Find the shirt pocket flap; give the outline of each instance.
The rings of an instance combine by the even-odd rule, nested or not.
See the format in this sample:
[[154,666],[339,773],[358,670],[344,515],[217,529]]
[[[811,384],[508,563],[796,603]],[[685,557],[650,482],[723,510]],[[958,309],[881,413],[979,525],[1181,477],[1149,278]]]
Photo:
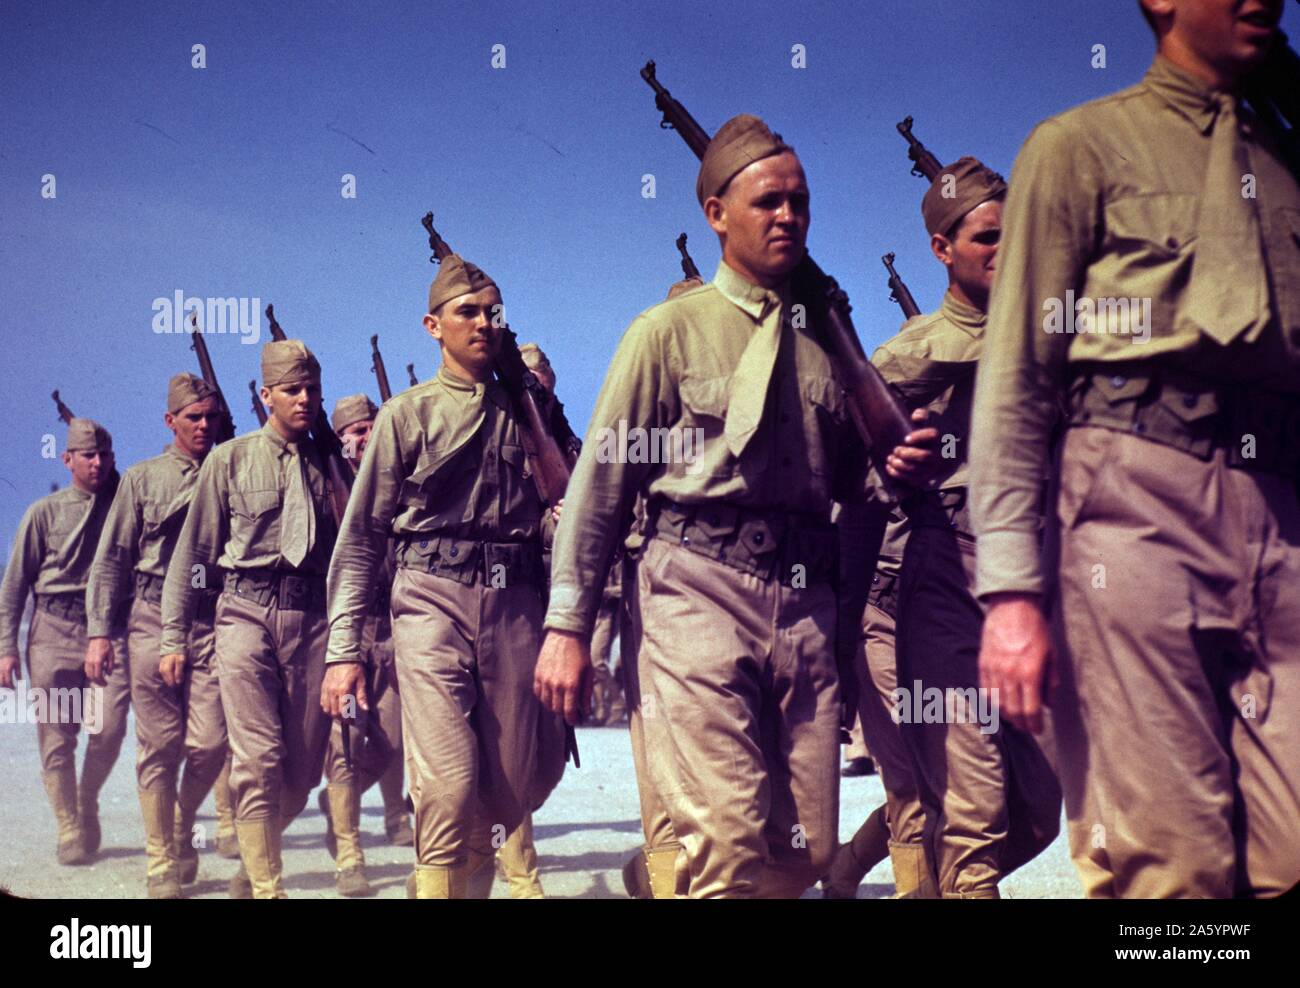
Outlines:
[[846,406],[846,398],[844,392],[833,378],[820,377],[808,378],[804,388],[808,401],[824,409],[831,414],[836,421],[841,421],[845,418]]
[[401,500],[406,503],[424,503],[427,494],[432,490],[436,479],[448,476],[456,459],[455,453],[460,449],[442,449],[427,450],[419,455],[415,471],[402,482]]
[[1216,414],[1220,408],[1217,395],[1213,391],[1197,392],[1189,391],[1185,392],[1167,387],[1160,397],[1160,404],[1169,412],[1180,420],[1190,423]]
[[278,491],[265,491],[241,492],[237,491],[230,494],[230,506],[233,513],[252,519],[256,519],[280,508],[280,495]]
[[705,416],[721,419],[725,418],[729,400],[729,390],[731,379],[729,376],[712,378],[684,378],[680,383],[680,393],[682,401],[695,416]]
[[1110,374],[1099,372],[1093,377],[1093,386],[1111,405],[1135,401],[1146,392],[1150,384],[1150,378],[1143,376],[1132,376],[1120,373]]
[[1155,254],[1170,258],[1184,254],[1197,240],[1197,224],[1199,196],[1191,194],[1157,193],[1129,196],[1110,203],[1105,207],[1105,222],[1108,235],[1122,253],[1125,245],[1143,247]]
[[518,471],[525,477],[531,476],[531,469],[525,449],[522,445],[502,443],[499,448],[499,454],[502,460]]

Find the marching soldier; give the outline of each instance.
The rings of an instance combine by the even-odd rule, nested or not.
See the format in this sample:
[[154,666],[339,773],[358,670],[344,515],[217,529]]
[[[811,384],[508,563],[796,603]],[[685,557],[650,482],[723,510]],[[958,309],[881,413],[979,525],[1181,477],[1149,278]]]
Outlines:
[[321,706],[336,717],[349,697],[367,707],[361,636],[388,541],[396,541],[397,572],[390,599],[410,789],[416,815],[416,891],[418,898],[464,898],[471,878],[556,785],[563,768],[563,744],[558,740],[542,743],[543,718],[550,719],[530,691],[542,620],[542,527],[547,515],[532,479],[510,400],[492,374],[502,335],[497,318],[502,299],[494,282],[477,267],[450,254],[430,288],[425,327],[441,347],[443,363],[436,377],[389,400],[379,411],[351,497],[330,572],[330,665],[321,694]]
[[[336,887],[341,895],[352,897],[372,894],[364,869],[364,858],[360,841],[360,799],[378,781],[385,806],[385,827],[391,843],[409,846],[414,840],[404,802],[400,698],[394,665],[388,594],[392,571],[391,564],[381,579],[361,638],[367,671],[369,710],[359,710],[352,751],[354,765],[349,768],[343,751],[341,721],[333,722],[325,766],[327,786],[317,800],[326,824],[326,844],[336,862]],[[345,456],[354,472],[359,468],[378,409],[364,393],[340,398],[332,413],[331,424],[342,443]]]
[[[754,116],[739,116],[721,127],[703,156],[696,195],[721,243],[723,259],[713,282],[650,309],[635,321],[619,346],[598,402],[586,448],[610,447],[609,436],[669,429],[682,437],[682,452],[645,465],[626,455],[582,456],[570,484],[565,521],[558,527],[546,644],[537,665],[536,691],[546,705],[573,723],[590,696],[590,632],[621,526],[638,493],[645,494],[648,541],[637,565],[640,642],[637,657],[646,767],[689,861],[691,897],[798,896],[825,872],[837,840],[840,685],[833,645],[837,536],[828,519],[831,499],[849,497],[864,458],[828,358],[793,309],[788,278],[803,256],[809,217],[807,184],[795,153]],[[930,433],[915,433],[890,458],[901,476],[922,472],[928,462]]]
[[[985,355],[976,386],[971,477],[978,546],[978,593],[988,607],[980,659],[982,685],[998,691],[1003,717],[1023,729],[1040,730],[1046,691],[1060,682],[1051,699],[1074,860],[1088,896],[1156,898],[1279,895],[1300,880],[1300,517],[1295,484],[1300,465],[1300,192],[1267,119],[1241,104],[1242,88],[1275,40],[1282,2],[1141,0],[1159,42],[1155,61],[1139,84],[1053,117],[1032,132],[1014,166]],[[1050,459],[1056,494],[1046,556],[1040,553],[1041,487]],[[1052,451],[1053,428],[1064,405],[1064,435]]]
[[[890,542],[904,545],[897,581],[896,670],[882,669],[872,720],[895,713],[916,762],[925,814],[934,820],[934,852],[939,891],[947,898],[996,898],[999,880],[1049,845],[1059,830],[1061,794],[1048,755],[1030,732],[993,720],[988,698],[982,707],[978,697],[978,652],[983,613],[972,592],[976,549],[968,507],[968,441],[976,365],[981,355],[990,294],[996,263],[1006,182],[975,159],[965,157],[941,171],[924,197],[921,210],[935,257],[946,267],[949,286],[939,311],[909,322],[899,334],[882,346],[872,360],[910,404],[927,406],[942,438],[937,491],[903,502],[907,524],[890,526]],[[942,697],[942,723],[915,721],[932,689]],[[890,817],[915,820],[909,851],[921,867],[923,842],[916,814],[901,810]]]
[[233,762],[231,776],[242,868],[231,884],[232,897],[284,898],[280,834],[303,807],[321,772],[330,725],[317,704],[328,629],[325,618],[325,573],[336,533],[323,461],[308,432],[320,409],[320,364],[300,340],[268,342],[262,350],[262,398],[270,413],[264,428],[221,444],[205,460],[165,579],[162,608],[162,666],[183,670],[192,658],[189,641],[203,590],[220,579],[223,590],[217,602],[215,652]]
[[[30,591],[36,598],[26,646],[30,689],[75,691],[82,704],[76,707],[89,732],[79,788],[75,755],[80,726],[75,716],[65,724],[54,714],[37,725],[43,780],[58,827],[57,858],[62,865],[89,864],[101,843],[97,797],[116,760],[125,734],[130,700],[128,669],[124,660],[97,686],[86,672],[87,624],[85,593],[94,552],[118,483],[110,433],[95,421],[79,418],[70,421],[62,460],[72,474],[70,486],[37,500],[23,516],[0,590],[0,688],[15,688],[19,675],[18,630]],[[121,616],[116,614],[111,633],[122,656],[126,657]]]
[[[89,642],[84,663],[93,679],[110,672],[118,661],[128,662],[137,736],[136,777],[146,837],[147,887],[149,898],[180,899],[182,886],[196,881],[199,854],[193,844],[194,817],[225,763],[227,748],[225,720],[212,652],[216,590],[201,593],[190,633],[187,667],[160,666],[161,606],[163,582],[203,461],[213,445],[220,419],[219,400],[203,379],[182,372],[170,379],[164,421],[176,438],[161,455],[133,466],[123,475],[103,529],[90,573],[87,601]],[[127,655],[115,655],[109,637],[111,618],[129,601]]]

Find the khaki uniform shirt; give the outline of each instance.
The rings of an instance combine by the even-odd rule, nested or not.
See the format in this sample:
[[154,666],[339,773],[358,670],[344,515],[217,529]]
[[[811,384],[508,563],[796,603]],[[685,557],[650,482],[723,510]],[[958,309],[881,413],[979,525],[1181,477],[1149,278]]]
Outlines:
[[[989,351],[978,372],[973,419],[972,510],[979,543],[977,594],[1045,591],[1039,556],[1042,479],[1046,473],[1049,437],[1072,365],[1085,361],[1160,360],[1208,378],[1300,393],[1300,192],[1263,126],[1253,126],[1243,139],[1254,176],[1262,244],[1271,287],[1271,320],[1251,337],[1221,348],[1205,339],[1186,318],[1187,286],[1195,254],[1198,216],[1209,156],[1214,112],[1210,89],[1159,56],[1140,84],[1049,119],[1035,128],[1019,154],[1010,183],[988,329]],[[1047,332],[1050,300],[1065,300],[1067,290],[1074,298],[1150,300],[1150,339],[1142,344],[1140,329],[1112,316],[1107,332]]]
[[500,542],[539,541],[544,508],[534,484],[519,430],[506,393],[495,380],[485,384],[463,381],[442,367],[436,377],[391,398],[379,409],[354,486],[329,572],[328,595],[331,630],[327,662],[362,661],[361,634],[391,537],[436,535],[468,540]]
[[260,430],[231,439],[212,449],[200,469],[188,512],[167,570],[162,603],[162,654],[185,651],[188,630],[202,588],[219,588],[220,570],[274,569],[324,576],[337,533],[329,506],[330,493],[322,460],[310,438],[302,441],[301,450],[307,461],[307,479],[316,514],[316,533],[311,550],[298,568],[291,567],[280,553],[280,518],[290,469],[299,469],[297,457],[270,420]]
[[0,587],[0,655],[18,655],[18,631],[29,593],[47,595],[85,592],[94,552],[112,499],[112,486],[95,496],[70,486],[41,498],[31,505],[21,520],[8,566]]
[[170,444],[162,454],[133,466],[124,473],[103,528],[90,572],[87,598],[88,636],[103,637],[108,636],[111,617],[132,593],[134,571],[160,578],[164,577],[183,524],[201,464]]
[[[655,306],[638,316],[621,341],[602,389],[583,450],[566,494],[564,517],[556,532],[547,627],[586,635],[592,629],[616,542],[639,491],[689,505],[721,499],[751,509],[803,513],[828,518],[832,500],[861,497],[865,452],[848,416],[844,393],[834,379],[829,359],[807,329],[793,326],[788,296],[752,285],[723,263],[712,282]],[[732,389],[765,386],[735,376],[749,339],[770,321],[780,321],[782,336],[760,426],[738,457],[733,456],[723,433]],[[652,435],[651,430],[673,430],[685,446],[688,432],[693,455],[659,456],[660,462],[637,462],[636,437]]]

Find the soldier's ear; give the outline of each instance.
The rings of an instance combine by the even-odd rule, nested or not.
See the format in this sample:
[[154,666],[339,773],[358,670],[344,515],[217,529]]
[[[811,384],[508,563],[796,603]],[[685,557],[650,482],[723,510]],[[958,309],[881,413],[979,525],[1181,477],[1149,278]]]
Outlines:
[[422,321],[425,328],[432,338],[440,342],[442,341],[442,332],[440,326],[440,322],[436,314],[431,313],[424,316]]
[[948,238],[941,234],[932,234],[930,244],[931,250],[936,259],[949,268],[952,263],[952,246],[951,242]]
[[67,468],[72,469],[73,455],[70,451],[64,451],[61,456],[62,461]]
[[718,196],[710,196],[705,201],[703,208],[706,219],[710,226],[720,237],[725,235],[727,231],[725,202]]

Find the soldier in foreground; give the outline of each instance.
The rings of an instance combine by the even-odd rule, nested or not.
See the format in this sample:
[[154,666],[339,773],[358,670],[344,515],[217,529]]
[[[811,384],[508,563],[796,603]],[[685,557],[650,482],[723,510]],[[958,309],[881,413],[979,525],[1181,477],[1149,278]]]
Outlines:
[[[137,738],[136,776],[146,838],[146,883],[149,898],[180,899],[183,885],[196,881],[199,854],[193,843],[193,820],[225,764],[227,749],[226,726],[213,656],[216,589],[200,593],[188,644],[189,663],[182,667],[160,665],[162,584],[186,515],[202,462],[214,445],[221,410],[215,393],[203,379],[182,372],[169,380],[164,420],[175,439],[161,455],[135,465],[123,475],[103,529],[91,569],[87,597],[89,641],[85,659],[87,674],[97,680],[128,659]],[[112,618],[129,602],[127,655],[115,655],[109,636]]]
[[[57,858],[62,865],[89,864],[100,847],[98,795],[117,758],[126,729],[130,700],[128,671],[125,660],[98,686],[86,675],[87,621],[85,593],[93,556],[118,483],[110,433],[90,419],[75,418],[69,423],[63,462],[72,475],[70,486],[37,500],[22,517],[0,591],[0,688],[15,689],[20,673],[18,630],[30,591],[36,598],[26,646],[30,689],[77,691],[68,723],[53,715],[37,724],[44,785],[58,825]],[[77,736],[84,721],[89,733],[79,787],[76,769]],[[121,655],[125,656],[123,616],[115,615],[111,632]]]
[[[351,897],[370,895],[371,890],[365,875],[360,830],[360,801],[365,792],[378,781],[384,802],[385,828],[391,843],[409,847],[414,840],[404,803],[400,697],[394,664],[389,606],[392,569],[391,560],[380,579],[362,637],[367,674],[369,710],[359,710],[352,739],[353,766],[348,766],[343,747],[341,721],[332,723],[325,767],[327,786],[318,796],[318,806],[326,822],[326,844],[336,863],[336,886],[340,895]],[[338,399],[330,421],[341,442],[348,462],[354,472],[359,468],[378,409],[364,393]]]
[[318,704],[327,632],[325,617],[325,574],[336,534],[321,456],[309,433],[321,406],[320,364],[300,340],[282,340],[263,346],[261,398],[271,412],[265,427],[219,445],[204,461],[163,588],[162,666],[182,671],[191,659],[189,642],[203,589],[220,579],[223,590],[217,602],[215,651],[233,761],[231,776],[242,868],[231,884],[231,897],[284,898],[280,833],[302,809],[321,772],[330,727]]
[[[840,687],[833,646],[837,538],[828,516],[832,498],[848,499],[860,488],[863,454],[827,356],[794,312],[789,277],[802,259],[809,218],[808,186],[796,154],[754,116],[739,116],[723,126],[708,145],[697,180],[697,197],[721,243],[723,259],[713,282],[648,310],[634,322],[619,347],[598,401],[586,447],[594,451],[620,430],[672,430],[682,437],[682,453],[648,465],[625,455],[581,457],[566,498],[566,520],[558,527],[546,642],[537,667],[536,692],[548,707],[574,724],[590,693],[590,636],[620,529],[638,494],[645,495],[649,540],[637,566],[640,643],[637,656],[646,769],[688,856],[691,897],[797,897],[824,873],[835,847],[838,818]],[[901,475],[919,474],[930,457],[923,445],[934,436],[913,432],[890,459]],[[686,435],[703,443],[684,456]]]
[[[980,659],[982,685],[999,691],[1002,716],[1023,729],[1040,730],[1050,697],[1074,859],[1089,897],[1225,897],[1278,895],[1300,880],[1300,514],[1295,484],[1300,466],[1300,192],[1266,121],[1241,104],[1241,89],[1275,37],[1282,1],[1141,0],[1159,50],[1140,84],[1049,119],[1030,134],[1013,171],[985,356],[978,374],[973,418],[972,493],[978,544],[978,593],[988,607]],[[1052,461],[1056,514],[1047,520],[1049,553],[1040,555],[1041,483]],[[1054,462],[1049,445],[1060,404],[1068,408]]]
[[465,898],[473,875],[490,862],[501,843],[551,791],[562,770],[563,746],[538,744],[544,712],[530,692],[542,617],[542,526],[546,512],[527,469],[519,425],[492,368],[503,334],[497,319],[502,299],[494,282],[477,267],[452,254],[444,258],[429,293],[425,327],[439,343],[443,360],[436,378],[392,398],[379,411],[351,497],[330,572],[330,665],[321,693],[321,707],[336,717],[350,696],[366,707],[361,636],[388,541],[395,540],[397,567],[391,609],[411,793],[416,813],[416,893],[419,898]]

